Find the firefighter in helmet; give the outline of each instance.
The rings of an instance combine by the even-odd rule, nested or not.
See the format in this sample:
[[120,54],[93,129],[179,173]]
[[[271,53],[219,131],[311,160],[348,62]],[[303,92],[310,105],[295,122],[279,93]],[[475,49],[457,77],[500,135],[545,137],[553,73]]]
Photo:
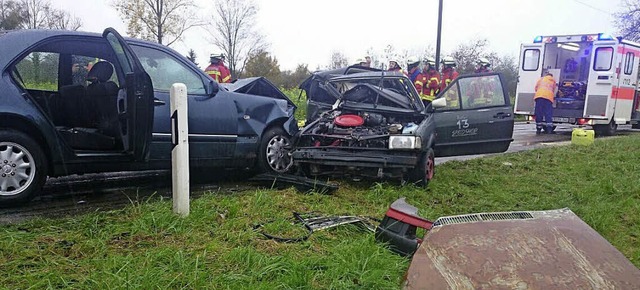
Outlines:
[[[499,86],[495,82],[495,77],[487,77],[483,76],[483,77],[476,78],[470,83],[470,87],[468,91],[470,94],[468,100],[468,106],[473,107],[481,107],[493,105],[495,93]],[[492,72],[490,68],[491,64],[488,59],[484,58],[478,59],[477,64],[477,68],[475,73],[488,73]]]
[[440,88],[440,90],[444,90],[448,85],[459,76],[459,74],[456,70],[456,64],[455,60],[451,57],[448,56],[443,58],[441,62],[442,64],[442,80]]
[[389,60],[389,66],[388,71],[392,71],[404,73],[401,68],[400,63],[397,59],[397,58],[394,57]]
[[421,73],[417,77],[414,84],[423,101],[425,105],[429,102],[433,101],[439,90],[440,86],[440,76],[439,72],[435,68],[436,63],[434,59],[430,57],[424,60],[425,64]]
[[231,81],[231,77],[229,69],[224,65],[224,61],[225,57],[224,54],[212,54],[210,57],[210,65],[205,69],[205,73],[212,77],[216,82],[221,83],[228,83]]
[[368,65],[365,59],[361,58],[358,58],[353,66],[362,67],[369,67],[366,65]]
[[478,59],[477,64],[477,68],[475,72],[476,73],[487,73],[491,72],[490,65],[491,67],[491,64],[487,58],[481,57],[483,58]]
[[420,64],[420,60],[416,57],[409,57],[407,61],[407,66],[408,76],[412,82],[413,84],[420,73],[421,71]]
[[[447,56],[441,60],[442,68],[442,80],[440,86],[440,91],[444,91],[459,75],[455,68],[456,64],[455,60],[451,57]],[[450,89],[449,93],[445,93],[445,97],[447,101],[447,107],[452,109],[459,108],[459,103],[458,94],[451,90]]]

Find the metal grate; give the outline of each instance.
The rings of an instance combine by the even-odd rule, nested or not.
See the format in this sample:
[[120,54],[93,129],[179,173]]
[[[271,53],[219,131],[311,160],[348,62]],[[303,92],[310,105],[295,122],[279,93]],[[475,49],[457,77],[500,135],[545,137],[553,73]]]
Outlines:
[[483,221],[511,220],[533,219],[533,215],[528,212],[506,212],[502,213],[486,213],[472,214],[456,216],[444,217],[438,218],[435,222],[433,226],[437,226],[455,224],[467,223]]
[[483,220],[512,220],[525,219],[529,219],[533,218],[532,214],[528,212],[507,212],[505,213],[483,213],[479,214],[482,221]]

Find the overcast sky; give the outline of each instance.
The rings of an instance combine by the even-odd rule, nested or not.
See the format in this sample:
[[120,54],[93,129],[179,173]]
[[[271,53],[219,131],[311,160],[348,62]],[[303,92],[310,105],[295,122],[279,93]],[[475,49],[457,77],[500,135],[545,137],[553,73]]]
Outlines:
[[[295,68],[297,64],[306,63],[311,70],[329,64],[332,52],[339,51],[346,55],[350,63],[363,56],[369,48],[381,53],[388,44],[392,44],[398,51],[407,50],[413,54],[418,54],[430,45],[435,51],[438,0],[396,0],[390,1],[368,0],[325,0],[317,1],[295,0],[254,0],[259,7],[257,18],[258,30],[264,34],[270,46],[269,51],[277,58],[282,70]],[[555,35],[605,32],[616,33],[611,14],[621,9],[619,0],[444,0],[442,39],[442,49],[443,55],[454,49],[458,44],[481,38],[488,39],[492,50],[517,57],[521,42],[531,42],[538,35]],[[111,0],[80,1],[76,0],[52,0],[53,5],[68,11],[83,21],[81,30],[99,32],[109,26],[126,35],[126,24],[122,22],[116,10],[110,6]],[[187,32],[182,42],[171,46],[184,55],[191,48],[195,49],[201,67],[207,66],[209,54],[220,51],[209,43],[206,27],[193,29]],[[204,17],[210,18],[214,17],[211,0],[196,0]]]

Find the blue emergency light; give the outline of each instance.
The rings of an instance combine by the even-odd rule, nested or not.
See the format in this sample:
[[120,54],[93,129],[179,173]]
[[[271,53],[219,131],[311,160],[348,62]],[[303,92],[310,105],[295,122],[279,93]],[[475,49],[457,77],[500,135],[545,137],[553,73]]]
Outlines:
[[610,34],[600,33],[598,35],[598,40],[612,40],[614,39]]
[[539,36],[535,37],[535,38],[533,42],[536,43],[541,43],[543,39],[543,38],[542,36]]

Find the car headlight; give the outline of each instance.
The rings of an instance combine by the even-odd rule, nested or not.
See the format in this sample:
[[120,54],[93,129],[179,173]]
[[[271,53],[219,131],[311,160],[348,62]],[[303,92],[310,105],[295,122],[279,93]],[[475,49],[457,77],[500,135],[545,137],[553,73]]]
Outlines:
[[400,135],[396,136],[390,136],[389,143],[389,149],[419,149],[422,147],[421,142],[421,138],[416,136],[407,136]]

